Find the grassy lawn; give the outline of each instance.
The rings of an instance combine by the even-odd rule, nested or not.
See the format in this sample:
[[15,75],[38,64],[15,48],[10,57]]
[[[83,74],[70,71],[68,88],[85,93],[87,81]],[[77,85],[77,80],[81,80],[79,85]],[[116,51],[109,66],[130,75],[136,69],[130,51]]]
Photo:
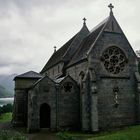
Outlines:
[[7,122],[11,121],[12,117],[12,113],[7,113],[0,115],[0,123],[3,122]]
[[105,134],[101,134],[103,135],[100,134],[98,137],[98,135],[95,137],[85,139],[88,140],[140,140],[140,126],[134,126],[132,127],[126,128],[123,130],[118,131],[114,132],[110,132],[109,134],[109,132]]
[[62,135],[61,133],[59,134],[58,135],[65,140],[140,140],[140,125],[138,126],[134,126],[125,128],[121,130],[112,131],[108,132],[102,132],[95,134],[85,134],[81,133],[69,132],[62,132]]
[[[27,140],[27,139],[24,135],[17,131],[6,130],[0,129],[0,140]],[[4,125],[6,123],[11,121],[12,117],[12,113],[7,113],[0,115],[0,125]]]

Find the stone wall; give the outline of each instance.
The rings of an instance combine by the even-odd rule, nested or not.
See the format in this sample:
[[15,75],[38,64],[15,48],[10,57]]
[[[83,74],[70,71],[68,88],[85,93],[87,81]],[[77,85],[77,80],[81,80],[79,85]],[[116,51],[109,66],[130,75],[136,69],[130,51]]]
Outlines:
[[29,91],[28,100],[28,130],[29,132],[36,131],[40,129],[40,111],[41,105],[46,104],[50,107],[50,116],[47,116],[51,118],[50,121],[50,128],[51,130],[55,130],[56,128],[56,122],[57,124],[56,115],[56,98],[57,94],[56,90],[55,83],[46,76],[46,77],[41,80],[34,88]]
[[34,79],[22,78],[19,78],[15,79],[15,87],[14,102],[13,114],[13,118],[12,122],[14,126],[26,126],[27,124],[27,107],[28,101],[27,103],[28,97],[27,92],[27,88],[37,81],[39,79],[36,79],[32,78]]
[[[98,84],[98,107],[99,129],[105,129],[113,127],[119,127],[125,125],[132,125],[136,123],[136,112],[135,99],[136,89],[136,85],[134,85],[135,81],[130,81],[133,79],[114,79],[112,78],[108,79],[106,78],[102,78]],[[116,99],[115,95],[114,88],[117,88],[118,86],[117,101],[118,104],[116,104]]]
[[70,67],[66,70],[67,72],[66,71],[67,75],[70,75],[73,79],[79,83],[80,81],[80,73],[83,72],[85,76],[85,72],[86,73],[88,66],[88,62],[86,61],[81,63],[80,63],[76,65]]
[[[63,80],[61,83],[56,83],[46,76],[42,79],[29,91],[28,98],[28,130],[29,132],[33,132],[39,130],[41,127],[40,120],[41,122],[40,113],[40,109],[43,104],[47,104],[50,108],[50,127],[48,127],[52,130],[71,129],[75,129],[79,128],[80,121],[79,114],[79,92],[78,87],[74,80],[72,80],[69,76],[64,79]],[[43,122],[47,121],[47,119]]]
[[[95,70],[96,78],[97,76],[97,81],[98,109],[98,123],[99,129],[105,129],[114,127],[118,127],[126,125],[131,125],[136,124],[137,120],[136,121],[137,116],[136,97],[137,90],[136,92],[136,82],[134,74],[135,72],[135,66],[136,56],[130,45],[127,40],[123,34],[117,33],[104,32],[97,42],[95,46],[93,47],[88,59],[89,59],[89,67],[91,67]],[[113,74],[111,73],[106,70],[101,59],[103,53],[109,46],[115,46],[119,48],[123,51],[126,56],[128,60],[127,64],[121,72],[117,74]],[[115,89],[117,89],[117,93],[116,93]]]
[[60,129],[79,129],[80,125],[80,95],[78,87],[75,81],[73,80],[69,77],[65,78],[60,84],[59,91],[60,89],[58,96],[58,125]]
[[48,76],[52,78],[52,79],[61,75],[62,75],[62,71],[63,67],[64,64],[61,62],[59,63],[53,67],[49,69],[45,72]]

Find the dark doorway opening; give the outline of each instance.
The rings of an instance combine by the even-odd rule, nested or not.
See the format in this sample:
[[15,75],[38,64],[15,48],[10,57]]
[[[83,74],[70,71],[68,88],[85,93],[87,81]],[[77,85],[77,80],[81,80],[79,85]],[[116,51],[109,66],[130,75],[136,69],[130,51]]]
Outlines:
[[45,103],[41,105],[40,110],[40,128],[50,128],[50,106],[47,104]]

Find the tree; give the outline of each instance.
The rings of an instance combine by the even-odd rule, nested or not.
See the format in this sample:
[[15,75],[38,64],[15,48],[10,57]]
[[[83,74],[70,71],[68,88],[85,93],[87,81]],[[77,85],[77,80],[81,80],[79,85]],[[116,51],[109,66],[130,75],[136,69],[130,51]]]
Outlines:
[[0,106],[0,115],[4,113],[12,112],[13,105],[12,104],[8,104],[6,105]]

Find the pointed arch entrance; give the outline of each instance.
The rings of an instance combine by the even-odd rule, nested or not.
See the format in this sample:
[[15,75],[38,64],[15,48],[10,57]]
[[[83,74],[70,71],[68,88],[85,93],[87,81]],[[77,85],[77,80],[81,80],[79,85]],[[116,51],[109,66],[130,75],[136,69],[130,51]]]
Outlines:
[[40,128],[50,128],[50,120],[51,110],[49,105],[45,103],[41,105],[40,108]]

